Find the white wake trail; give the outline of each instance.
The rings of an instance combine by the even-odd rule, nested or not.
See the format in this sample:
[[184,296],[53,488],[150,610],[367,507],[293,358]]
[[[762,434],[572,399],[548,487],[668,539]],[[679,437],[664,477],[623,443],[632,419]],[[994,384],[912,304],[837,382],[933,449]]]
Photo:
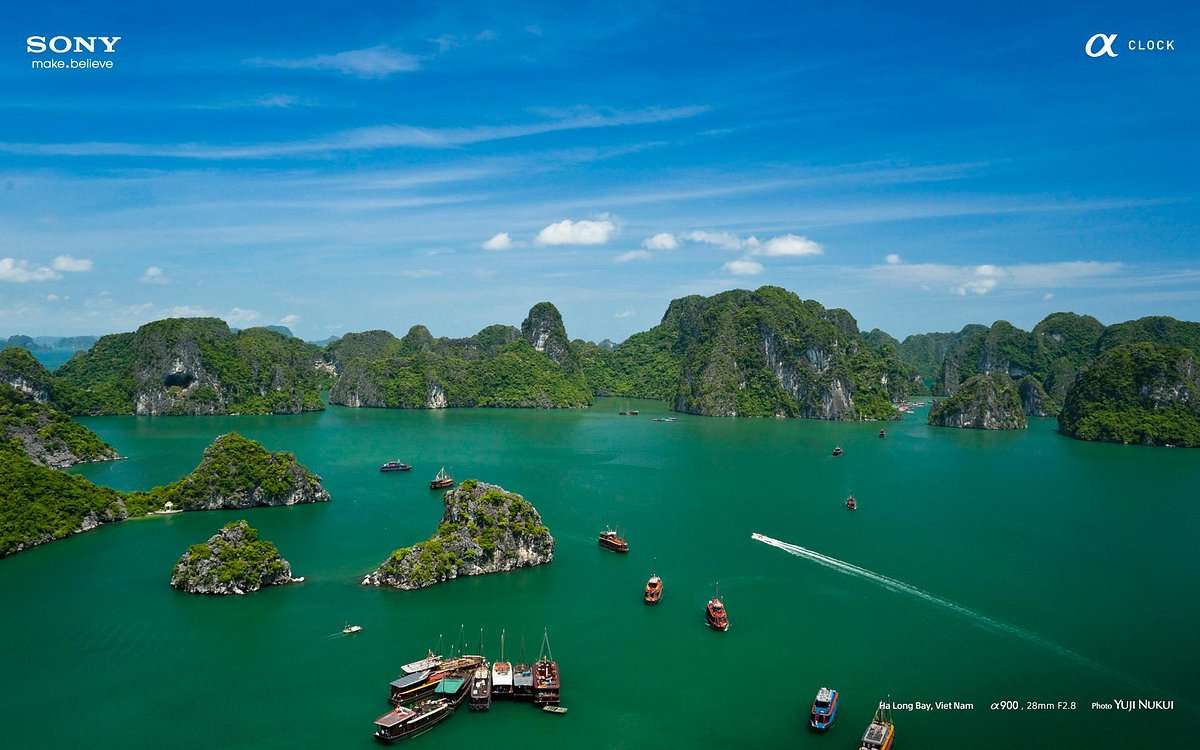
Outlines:
[[766,536],[755,532],[750,538],[794,555],[804,558],[841,573],[869,580],[890,590],[911,595],[927,602],[947,609],[970,620],[976,624],[1002,633],[1014,636],[1039,646],[1086,667],[1133,684],[1140,684],[1138,681],[1094,661],[1078,653],[1025,629],[1002,622],[906,583],[803,547]]

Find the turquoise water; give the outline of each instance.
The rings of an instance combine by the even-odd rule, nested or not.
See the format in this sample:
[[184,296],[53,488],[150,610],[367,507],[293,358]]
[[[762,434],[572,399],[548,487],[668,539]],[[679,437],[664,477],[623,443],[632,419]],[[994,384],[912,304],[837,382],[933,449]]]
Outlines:
[[[1052,420],[1035,420],[1028,432],[996,433],[929,428],[920,412],[875,437],[880,425],[679,416],[678,423],[651,422],[664,408],[656,403],[601,400],[590,410],[569,411],[480,410],[398,411],[336,408],[299,416],[194,418],[109,417],[84,420],[130,459],[77,469],[98,483],[129,490],[167,482],[191,469],[214,436],[233,430],[288,451],[325,478],[330,504],[156,517],[108,527],[0,561],[0,655],[10,685],[0,708],[7,746],[123,748],[366,748],[398,666],[465,628],[470,646],[496,655],[501,627],[515,661],[523,635],[532,659],[546,626],[563,674],[564,717],[545,715],[526,705],[498,704],[488,714],[461,713],[412,744],[523,742],[545,747],[854,747],[878,700],[971,702],[974,711],[897,712],[898,748],[1062,748],[1175,746],[1186,724],[1200,719],[1200,645],[1197,641],[1200,452],[1090,444],[1059,437]],[[558,542],[554,564],[516,573],[462,579],[416,593],[359,587],[360,578],[394,548],[422,539],[435,529],[442,506],[426,482],[443,463],[459,479],[477,477],[522,493],[537,506]],[[195,598],[168,588],[169,569],[186,547],[243,516],[276,544],[306,583],[238,598]],[[807,707],[821,684],[843,691],[838,725],[821,737],[806,730]],[[898,581],[890,587],[750,539],[754,531]],[[1093,712],[1089,704],[1115,698],[1175,699],[1173,712]],[[718,579],[732,620],[729,633],[713,633],[703,625],[703,606]],[[627,557],[599,550],[594,536],[606,522],[622,527],[633,548]],[[992,711],[991,702],[1077,702],[1077,710]],[[641,588],[654,567],[665,579],[665,597],[657,608],[641,604]],[[410,474],[379,474],[377,464],[394,456],[416,466]],[[333,637],[348,620],[365,626],[358,637]],[[860,499],[857,514],[841,506],[850,491]],[[636,419],[615,414],[633,402],[643,411]]]

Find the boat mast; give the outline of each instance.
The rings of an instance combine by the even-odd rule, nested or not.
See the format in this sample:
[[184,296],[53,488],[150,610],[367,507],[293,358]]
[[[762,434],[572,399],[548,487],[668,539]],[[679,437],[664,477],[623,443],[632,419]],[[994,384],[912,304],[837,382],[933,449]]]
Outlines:
[[501,655],[501,662],[505,661],[504,657],[505,635],[505,631],[506,630],[502,629],[501,640],[501,649],[500,647]]
[[543,661],[543,654],[547,657],[549,661],[553,661],[553,657],[550,648],[548,637],[548,627],[544,631],[543,642],[539,654],[539,661]]

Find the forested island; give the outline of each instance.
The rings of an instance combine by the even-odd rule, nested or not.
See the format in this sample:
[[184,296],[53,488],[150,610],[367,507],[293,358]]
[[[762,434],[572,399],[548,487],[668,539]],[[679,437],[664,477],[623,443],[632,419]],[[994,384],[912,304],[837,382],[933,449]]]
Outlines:
[[536,304],[519,327],[495,323],[466,338],[435,337],[425,325],[413,325],[401,339],[384,330],[349,333],[319,346],[299,340],[280,327],[234,330],[213,318],[169,319],[147,324],[135,332],[105,336],[51,374],[18,345],[0,352],[0,381],[67,414],[172,414],[289,413],[322,409],[321,388],[329,387],[329,402],[346,407],[413,408],[495,407],[572,408],[588,406],[595,395],[661,399],[677,411],[712,416],[762,416],[849,420],[897,419],[895,405],[916,392],[951,399],[930,412],[931,425],[1020,430],[1028,417],[1058,417],[1061,431],[1079,439],[1194,446],[1200,423],[1191,365],[1200,350],[1200,324],[1154,316],[1107,326],[1091,316],[1054,312],[1027,332],[1005,321],[969,325],[956,332],[915,334],[900,341],[878,329],[862,332],[848,310],[830,309],[776,286],[672,300],[658,325],[618,343],[570,340],[559,311],[549,301]]
[[288,584],[294,581],[290,563],[281,557],[275,545],[259,538],[259,532],[243,519],[228,524],[203,543],[192,545],[174,566],[170,580],[172,587],[188,593],[212,595],[242,595],[258,591],[267,586]]
[[480,575],[549,563],[553,560],[554,540],[535,507],[522,496],[498,486],[474,480],[467,480],[443,494],[444,512],[436,532],[430,539],[394,551],[382,564],[363,579],[363,585],[383,586],[408,590],[423,588],[461,576]]

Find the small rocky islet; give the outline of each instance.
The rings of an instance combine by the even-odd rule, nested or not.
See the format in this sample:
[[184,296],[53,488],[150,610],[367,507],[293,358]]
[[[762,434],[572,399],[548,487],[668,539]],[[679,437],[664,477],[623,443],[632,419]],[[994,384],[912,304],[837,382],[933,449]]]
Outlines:
[[425,541],[396,550],[377,568],[362,579],[362,585],[396,588],[406,590],[420,589],[459,577],[502,572],[549,563],[553,560],[555,541],[535,507],[523,497],[502,487],[472,479],[463,482],[443,494],[444,512],[436,533]]
[[193,545],[181,557],[173,569],[170,581],[170,586],[186,593],[213,595],[242,595],[258,591],[264,587],[295,582],[289,562],[281,557],[275,545],[259,538],[259,532],[243,519],[226,525],[205,542]]

